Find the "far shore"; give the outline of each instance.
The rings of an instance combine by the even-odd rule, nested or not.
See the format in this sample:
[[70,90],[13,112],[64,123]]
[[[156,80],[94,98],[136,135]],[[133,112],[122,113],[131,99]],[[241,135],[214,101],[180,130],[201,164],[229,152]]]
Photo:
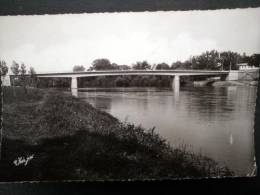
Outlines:
[[237,86],[256,86],[258,85],[258,81],[244,81],[240,80],[242,81],[215,81],[211,83],[210,83],[207,81],[195,81],[192,83],[194,87],[195,86],[204,86],[209,85],[215,87],[220,87]]
[[258,85],[258,81],[218,81],[214,82],[212,86],[216,87],[221,86],[256,86]]

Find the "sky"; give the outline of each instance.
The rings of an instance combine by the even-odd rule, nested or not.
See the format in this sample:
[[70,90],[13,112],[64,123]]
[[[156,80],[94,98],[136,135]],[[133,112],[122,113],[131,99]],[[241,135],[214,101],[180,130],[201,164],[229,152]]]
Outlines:
[[18,63],[24,63],[28,67],[33,66],[37,72],[46,72],[71,71],[74,65],[84,65],[87,69],[95,59],[102,58],[107,58],[113,63],[131,65],[137,61],[147,60],[150,64],[165,62],[170,64],[178,60],[183,61],[188,59],[193,55],[198,55],[207,50],[215,49],[219,51],[225,51],[229,50],[240,53],[244,52],[248,55],[256,53],[260,53],[260,8],[250,8],[246,9],[231,9],[203,11],[174,11],[140,12],[106,13],[82,14],[76,14],[29,16],[0,16],[0,59],[6,61],[9,67],[14,59]]

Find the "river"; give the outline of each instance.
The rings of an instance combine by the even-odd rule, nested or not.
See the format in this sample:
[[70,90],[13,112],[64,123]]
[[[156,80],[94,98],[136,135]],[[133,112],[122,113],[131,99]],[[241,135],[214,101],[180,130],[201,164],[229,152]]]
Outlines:
[[229,87],[181,87],[181,91],[174,93],[170,88],[91,88],[81,89],[78,94],[79,98],[83,98],[97,108],[108,112],[122,121],[133,123],[137,125],[141,125],[146,128],[151,128],[155,127],[155,131],[168,141],[174,147],[180,147],[184,146],[189,150],[209,156],[221,164],[226,165],[238,176],[244,176],[250,172],[253,168],[254,160],[254,119],[256,96],[256,87],[252,86],[231,86]]

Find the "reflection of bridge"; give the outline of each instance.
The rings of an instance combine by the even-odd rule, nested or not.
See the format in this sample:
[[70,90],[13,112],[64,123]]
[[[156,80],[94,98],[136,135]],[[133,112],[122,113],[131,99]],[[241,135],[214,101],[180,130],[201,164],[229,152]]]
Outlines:
[[71,78],[71,89],[78,89],[77,78],[82,77],[87,77],[108,76],[117,76],[136,75],[141,75],[168,76],[172,76],[173,78],[172,86],[176,92],[177,91],[179,90],[180,82],[180,76],[206,76],[211,77],[220,76],[225,78],[229,75],[229,71],[220,71],[198,70],[121,70],[108,70],[104,71],[98,71],[76,72],[71,72],[49,73],[45,73],[37,74],[37,77],[55,78],[59,77],[60,78]]

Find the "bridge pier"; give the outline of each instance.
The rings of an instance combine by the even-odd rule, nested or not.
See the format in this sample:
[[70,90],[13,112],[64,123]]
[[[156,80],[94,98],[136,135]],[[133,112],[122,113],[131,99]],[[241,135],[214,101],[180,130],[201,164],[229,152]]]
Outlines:
[[78,95],[78,90],[77,77],[71,77],[71,89],[72,95],[77,97]]
[[239,71],[237,70],[233,70],[229,71],[229,72],[225,79],[227,81],[237,81],[239,76]]
[[179,75],[175,75],[172,82],[172,87],[175,93],[179,93],[180,85],[180,76]]

